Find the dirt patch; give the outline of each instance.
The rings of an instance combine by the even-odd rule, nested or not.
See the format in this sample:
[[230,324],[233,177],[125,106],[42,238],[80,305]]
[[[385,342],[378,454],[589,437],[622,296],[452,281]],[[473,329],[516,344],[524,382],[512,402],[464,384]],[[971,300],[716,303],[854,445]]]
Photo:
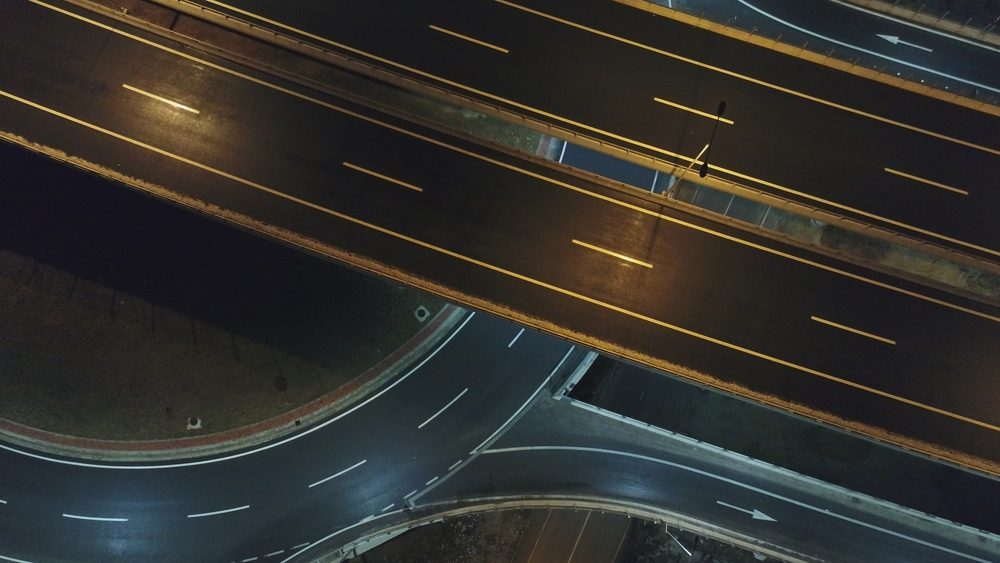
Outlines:
[[510,563],[528,524],[531,511],[527,510],[480,513],[417,528],[355,559],[367,563],[425,563],[431,561],[461,561],[471,563]]

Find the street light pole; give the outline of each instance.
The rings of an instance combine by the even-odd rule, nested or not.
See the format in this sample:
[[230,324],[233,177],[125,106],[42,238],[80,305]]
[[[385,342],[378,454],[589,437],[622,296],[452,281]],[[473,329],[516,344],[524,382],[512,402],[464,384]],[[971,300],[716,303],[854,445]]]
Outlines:
[[718,126],[720,120],[726,109],[726,103],[724,100],[719,103],[717,110],[716,118],[712,133],[709,141],[707,153],[699,171],[699,176],[703,178],[707,175],[709,167],[709,160],[711,152],[711,149]]

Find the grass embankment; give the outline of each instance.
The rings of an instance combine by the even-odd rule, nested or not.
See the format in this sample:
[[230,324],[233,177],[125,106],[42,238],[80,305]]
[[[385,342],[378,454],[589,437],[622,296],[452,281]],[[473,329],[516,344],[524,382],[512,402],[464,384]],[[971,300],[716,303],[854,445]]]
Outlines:
[[[412,336],[422,326],[413,313],[420,304],[437,313],[443,302],[422,293],[382,282],[142,196],[114,184],[0,142],[4,166],[0,174],[0,385],[0,417],[33,427],[80,437],[125,440],[176,438],[231,429],[276,416],[319,397],[352,380]],[[189,416],[202,420],[201,430],[187,430]]]

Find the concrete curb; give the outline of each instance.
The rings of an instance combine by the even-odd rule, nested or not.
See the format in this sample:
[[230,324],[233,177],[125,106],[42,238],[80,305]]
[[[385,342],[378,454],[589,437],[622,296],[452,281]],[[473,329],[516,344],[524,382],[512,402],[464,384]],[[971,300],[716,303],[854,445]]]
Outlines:
[[108,461],[143,461],[176,459],[202,456],[251,447],[307,428],[312,424],[354,404],[402,372],[421,355],[447,335],[466,314],[465,309],[447,303],[428,324],[401,346],[350,382],[324,395],[281,415],[236,429],[193,437],[164,440],[136,441],[105,440],[77,437],[36,429],[0,418],[0,440],[40,451],[68,457]]

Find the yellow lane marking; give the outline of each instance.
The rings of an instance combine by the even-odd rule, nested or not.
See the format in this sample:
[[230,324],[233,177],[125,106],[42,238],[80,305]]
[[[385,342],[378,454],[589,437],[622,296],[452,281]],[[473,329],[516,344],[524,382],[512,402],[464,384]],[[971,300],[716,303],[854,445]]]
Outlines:
[[888,173],[912,180],[942,189],[963,195],[969,195],[968,191],[950,186],[944,184],[910,174],[887,167],[883,170]]
[[706,342],[829,381],[993,431],[1000,431],[1000,426],[963,415],[845,379],[805,366],[676,325],[579,293],[516,272],[448,249],[317,204],[183,156],[168,151],[7,92],[0,89],[0,95],[70,122],[150,151],[162,156],[302,206],[385,235],[527,283],[569,297]]
[[624,261],[632,263],[652,269],[653,265],[649,263],[633,258],[584,242],[580,241],[576,239],[572,239],[571,242],[580,246],[620,259]]
[[345,161],[341,164],[346,167],[363,173],[398,185],[415,191],[422,192],[422,188],[417,186],[397,179]]
[[[564,19],[505,0],[493,0],[499,3],[528,13],[603,37],[697,66],[821,104],[878,121],[1000,156],[1000,149],[990,148],[907,124],[770,83],[624,38]],[[999,251],[915,226],[819,197],[716,165],[712,165],[714,169],[730,175],[846,211],[935,238],[1000,257]],[[691,162],[691,158],[588,126],[582,126],[586,129],[654,151]],[[569,120],[562,121],[578,126],[583,125]]]
[[196,114],[200,114],[200,111],[184,104],[159,96],[133,86],[126,84],[122,84],[123,88],[161,102],[175,108]]
[[896,341],[886,338],[864,331],[815,316],[811,316],[810,319],[814,321],[846,331],[873,339],[891,345],[895,345]]
[[508,49],[483,41],[431,24],[429,28],[433,30],[485,47],[501,52],[505,54],[509,53]]
[[[204,1],[292,32],[345,51],[363,56],[384,64],[499,102],[587,131],[630,144],[674,159],[697,164],[697,159],[589,125],[521,103],[361,50],[224,3],[218,0],[204,0]],[[500,3],[574,27],[674,58],[820,103],[897,126],[977,148],[1000,155],[1000,150],[983,147],[841,105],[768,83],[625,39],[502,0],[495,0]],[[1000,257],[1000,252],[978,245],[914,226],[819,197],[716,165],[712,169],[752,182],[876,220],[925,235]],[[29,0],[44,5],[39,0]]]
[[898,287],[785,252],[666,215],[598,193],[467,150],[340,107],[324,101],[176,50],[62,9],[46,4],[40,0],[28,0],[34,3],[87,23],[218,71],[360,120],[499,167],[590,197],[712,236],[805,265],[927,302],[999,323],[1000,317]]
[[1000,149],[988,147],[874,114],[768,82],[719,67],[603,31],[505,0],[493,0],[503,5],[571,27],[647,51],[709,70],[820,104],[884,123],[995,155],[1000,156]]
[[[699,110],[677,103],[664,99],[655,96],[653,101],[676,108],[701,116],[714,120],[715,120],[717,116],[713,114]],[[718,120],[722,123],[733,125],[735,121],[725,118],[719,118]]]

